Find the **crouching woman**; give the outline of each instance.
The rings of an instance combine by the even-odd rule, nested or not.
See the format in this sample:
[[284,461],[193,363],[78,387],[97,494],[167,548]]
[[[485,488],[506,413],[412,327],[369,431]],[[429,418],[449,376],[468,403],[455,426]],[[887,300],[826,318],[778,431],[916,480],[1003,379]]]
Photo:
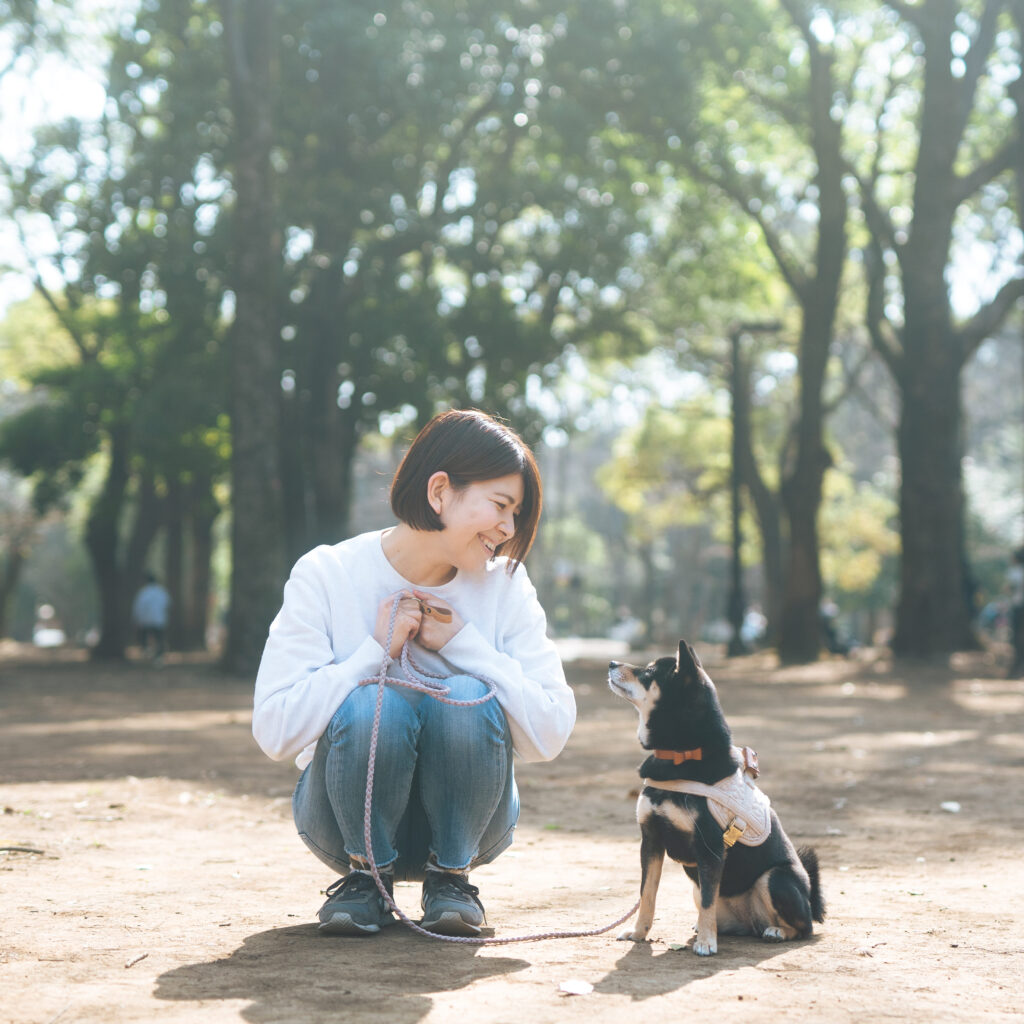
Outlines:
[[355,936],[374,934],[395,920],[369,872],[363,830],[368,761],[381,663],[390,658],[387,676],[405,678],[399,656],[407,641],[413,662],[426,673],[442,677],[453,699],[474,701],[494,686],[497,698],[468,707],[453,706],[397,684],[386,683],[375,763],[372,815],[372,856],[389,892],[395,879],[422,879],[422,927],[444,934],[474,936],[486,921],[478,888],[468,881],[470,869],[493,860],[511,844],[519,810],[512,754],[526,761],[550,760],[563,749],[575,721],[575,704],[554,645],[547,636],[545,616],[522,563],[535,537],[543,493],[535,459],[526,444],[508,427],[481,412],[455,410],[434,417],[416,437],[396,472],[389,497],[398,524],[313,550],[298,560],[285,587],[282,608],[272,623],[256,681],[252,732],[261,748],[276,761],[294,757],[302,772],[293,795],[293,813],[301,839],[318,858],[341,874],[318,913],[321,932]]

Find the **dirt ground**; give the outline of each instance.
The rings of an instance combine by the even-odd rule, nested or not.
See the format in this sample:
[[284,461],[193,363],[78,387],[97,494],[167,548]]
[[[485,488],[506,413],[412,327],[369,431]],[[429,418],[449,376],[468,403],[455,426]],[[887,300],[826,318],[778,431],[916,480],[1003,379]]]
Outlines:
[[[650,944],[626,944],[609,935],[491,947],[456,946],[420,937],[398,926],[370,939],[322,938],[312,922],[332,876],[295,837],[288,804],[297,771],[264,758],[249,736],[250,682],[224,677],[208,662],[171,659],[161,671],[142,664],[100,669],[71,654],[44,656],[8,645],[0,654],[0,1021],[16,1024],[152,1021],[351,1022],[507,1022],[677,1020],[707,1010],[750,1021],[1019,1020],[1024,894],[1024,682],[1003,679],[999,653],[958,658],[949,666],[892,667],[881,659],[834,660],[798,669],[778,669],[763,655],[710,666],[736,741],[759,750],[764,788],[794,841],[818,848],[829,915],[810,941],[776,945],[725,937],[715,958],[697,958],[688,947],[695,916],[689,884],[678,865],[666,868]],[[565,753],[553,763],[518,767],[523,809],[515,846],[495,863],[474,873],[495,936],[602,927],[633,906],[639,882],[635,797],[639,757],[633,709],[609,693],[604,680],[607,651],[593,650],[566,665],[579,702],[579,722]],[[411,914],[418,908],[419,886],[400,884],[395,897]],[[592,992],[568,995],[565,982],[586,982]]]

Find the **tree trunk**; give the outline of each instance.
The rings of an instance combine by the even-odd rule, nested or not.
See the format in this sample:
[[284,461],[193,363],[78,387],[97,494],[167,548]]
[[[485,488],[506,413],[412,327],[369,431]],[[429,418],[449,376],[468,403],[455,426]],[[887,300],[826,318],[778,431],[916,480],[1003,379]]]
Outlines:
[[752,502],[761,538],[765,604],[764,613],[767,620],[765,640],[775,645],[780,634],[784,592],[784,558],[780,501],[765,482],[754,455],[750,414],[750,394],[749,371],[745,361],[741,361],[740,386],[734,398],[735,405],[734,428],[736,432],[738,467],[740,478]]
[[123,589],[123,579],[118,560],[118,540],[120,520],[129,473],[122,428],[118,428],[111,432],[110,459],[102,490],[95,500],[88,516],[85,533],[85,545],[91,561],[96,582],[100,622],[100,637],[92,652],[92,657],[115,660],[123,659],[128,633],[128,601]]
[[363,350],[342,343],[340,339],[345,335],[346,297],[334,293],[328,294],[322,287],[315,300],[320,304],[320,314],[309,326],[307,374],[309,378],[306,388],[309,397],[303,416],[304,439],[303,448],[308,457],[309,522],[304,551],[318,544],[333,544],[348,537],[351,506],[352,472],[358,437],[360,391],[350,396],[347,408],[339,406],[339,389],[345,378],[338,372],[341,359],[351,361],[347,376],[354,381],[364,380],[367,375]]
[[801,663],[816,660],[820,649],[820,623],[821,583],[817,521],[822,498],[823,476],[832,461],[824,445],[824,412],[822,394],[834,329],[843,269],[846,259],[848,201],[844,183],[845,165],[842,156],[842,125],[832,114],[833,79],[831,57],[815,45],[809,26],[801,21],[810,50],[811,70],[811,119],[813,144],[817,165],[815,181],[819,197],[819,215],[813,272],[797,292],[803,314],[799,351],[800,400],[793,461],[783,476],[780,492],[788,527],[787,565],[778,652],[784,663]]
[[788,539],[783,604],[777,648],[782,663],[806,663],[818,659],[821,639],[820,608],[822,593],[817,522],[821,502],[824,475],[831,461],[823,442],[824,416],[822,404],[822,390],[836,301],[823,293],[819,301],[806,303],[800,350],[800,412],[796,432],[796,454],[792,467],[784,477],[780,491],[788,529]]
[[187,611],[185,604],[184,569],[185,522],[184,487],[180,478],[168,480],[165,523],[165,585],[171,600],[166,637],[167,647],[171,650],[182,649],[183,624]]
[[228,636],[224,657],[226,668],[240,674],[252,674],[258,665],[270,622],[280,605],[282,585],[286,574],[283,504],[278,454],[280,437],[280,376],[276,306],[278,250],[275,240],[271,155],[271,74],[274,4],[268,0],[224,0],[222,5],[235,123],[234,183],[236,195],[235,283],[236,313],[229,340],[232,442],[232,568]]
[[[898,655],[924,658],[960,649],[970,643],[971,633],[963,593],[962,535],[963,525],[963,497],[960,458],[960,370],[939,339],[932,337],[927,344],[929,357],[909,363],[902,385],[903,404],[898,433],[898,447],[901,465],[900,508],[902,549],[900,594],[893,648]],[[907,339],[915,327],[908,307]]]
[[902,356],[896,369],[902,402],[897,444],[900,458],[901,584],[893,649],[899,656],[926,657],[959,649],[970,632],[963,599],[962,539],[964,506],[961,477],[960,376],[966,357],[952,324],[946,275],[957,203],[951,196],[955,179],[954,167],[962,134],[960,86],[949,71],[948,38],[954,27],[953,9],[940,6],[941,18],[923,25],[926,57],[919,146],[913,200],[913,218],[906,245],[899,255],[904,301]]
[[24,553],[20,545],[15,542],[9,549],[0,574],[0,638],[7,636],[7,620],[11,598],[17,585],[24,563]]
[[190,541],[188,564],[189,568],[185,604],[187,612],[183,626],[182,646],[186,650],[204,650],[207,645],[211,590],[211,574],[213,551],[213,527],[220,510],[213,493],[213,482],[208,476],[194,478],[189,487],[188,514]]

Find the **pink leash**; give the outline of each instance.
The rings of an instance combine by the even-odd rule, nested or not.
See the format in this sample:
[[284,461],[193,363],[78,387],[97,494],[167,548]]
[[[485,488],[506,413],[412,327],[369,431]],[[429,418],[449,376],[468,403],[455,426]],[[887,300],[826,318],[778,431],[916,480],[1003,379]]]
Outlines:
[[377,684],[378,688],[368,762],[366,795],[364,807],[364,843],[371,874],[380,893],[389,907],[407,927],[423,935],[454,943],[484,945],[498,945],[561,938],[589,937],[604,934],[631,918],[639,908],[640,900],[624,915],[604,928],[579,931],[557,931],[539,934],[499,938],[485,938],[441,935],[423,928],[411,920],[398,906],[381,879],[372,851],[371,818],[376,756],[382,713],[384,686],[388,682],[424,693],[444,703],[455,706],[470,707],[484,703],[496,697],[496,685],[491,679],[481,678],[488,688],[488,693],[483,697],[468,701],[461,701],[447,697],[450,690],[438,681],[445,677],[421,670],[410,658],[408,641],[402,648],[401,663],[407,679],[387,676],[390,659],[389,654],[399,602],[394,601],[384,650],[385,654],[377,677],[361,680],[360,685]]

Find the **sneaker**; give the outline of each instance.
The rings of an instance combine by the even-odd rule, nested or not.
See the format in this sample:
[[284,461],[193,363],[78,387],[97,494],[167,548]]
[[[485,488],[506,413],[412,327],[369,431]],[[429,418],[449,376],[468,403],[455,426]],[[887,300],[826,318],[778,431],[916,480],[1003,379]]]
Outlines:
[[[354,870],[326,889],[327,899],[319,911],[319,931],[328,934],[358,936],[378,933],[381,928],[395,923],[394,917],[370,873]],[[389,894],[393,893],[393,876],[386,873],[380,876]]]
[[478,897],[479,889],[468,882],[468,877],[464,874],[433,870],[428,870],[424,881],[421,903],[424,915],[420,923],[423,928],[443,935],[462,936],[475,936],[480,934],[480,926],[485,923],[484,907]]

